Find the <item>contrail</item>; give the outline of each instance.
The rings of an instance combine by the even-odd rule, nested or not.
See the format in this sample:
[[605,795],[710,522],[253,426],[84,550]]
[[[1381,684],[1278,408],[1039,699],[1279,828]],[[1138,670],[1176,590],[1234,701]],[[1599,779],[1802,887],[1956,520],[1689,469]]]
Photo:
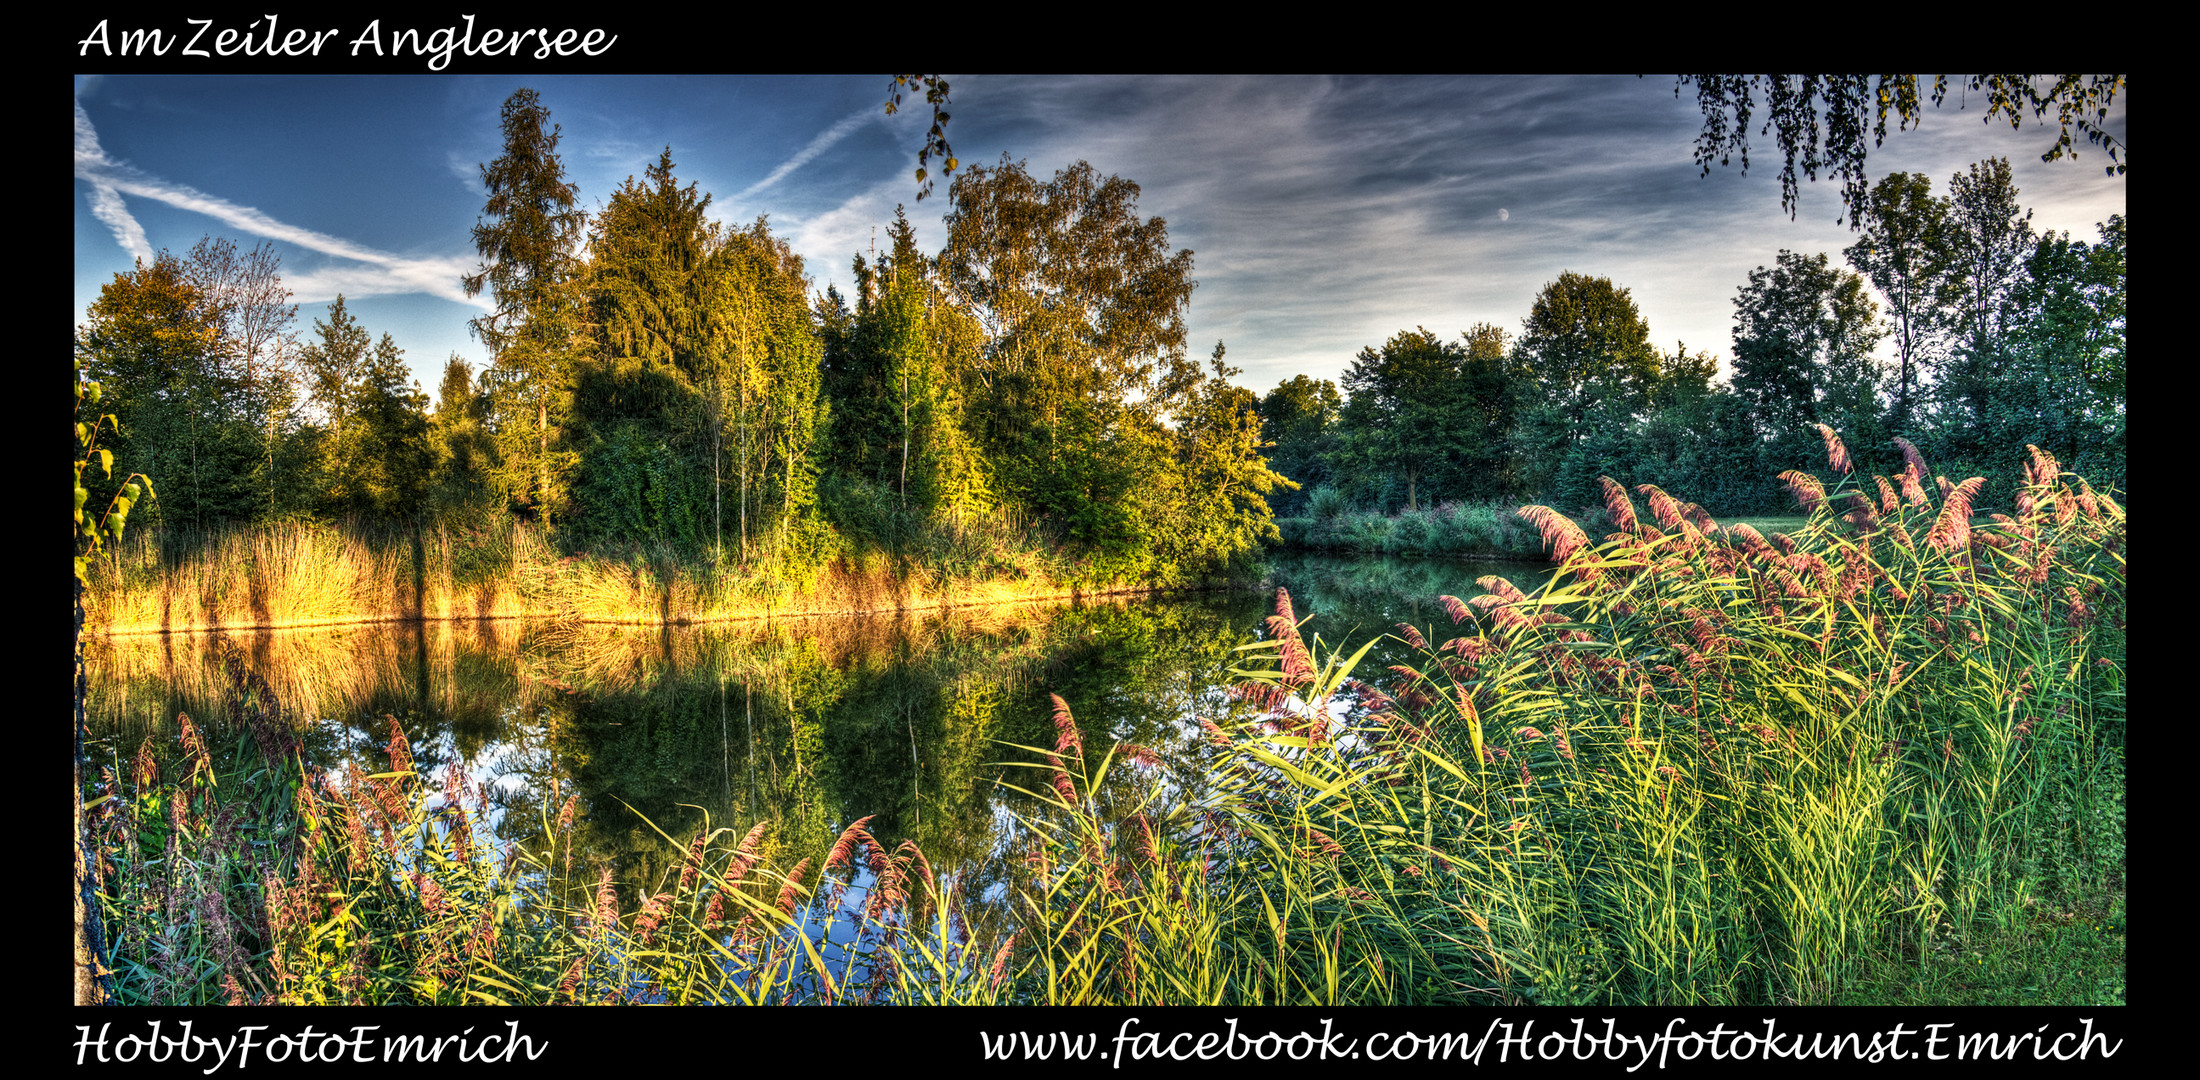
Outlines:
[[746,197],[770,186],[817,156],[865,123],[882,117],[883,113],[867,108],[851,114],[814,138],[803,148],[776,168],[767,176],[737,194],[737,198]]
[[106,157],[87,114],[78,101],[74,109],[74,175],[94,186],[90,199],[92,214],[112,231],[121,248],[148,262],[154,257],[142,225],[128,212],[121,195],[146,197],[220,220],[238,230],[341,258],[367,263],[382,269],[381,282],[366,281],[358,294],[423,292],[457,302],[483,307],[483,301],[465,296],[458,277],[474,269],[461,258],[416,259],[403,257],[273,219],[261,211],[145,174],[142,170]]

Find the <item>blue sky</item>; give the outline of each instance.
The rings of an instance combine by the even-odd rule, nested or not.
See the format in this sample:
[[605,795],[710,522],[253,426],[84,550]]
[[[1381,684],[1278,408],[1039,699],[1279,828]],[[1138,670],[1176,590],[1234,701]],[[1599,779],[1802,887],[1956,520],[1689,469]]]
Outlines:
[[[1221,338],[1242,384],[1261,392],[1298,373],[1335,380],[1359,350],[1419,325],[1451,338],[1479,321],[1517,331],[1539,289],[1566,270],[1608,277],[1630,289],[1659,344],[1730,355],[1734,296],[1752,268],[1771,264],[1781,248],[1834,255],[1851,242],[1833,181],[1805,184],[1794,221],[1781,210],[1775,145],[1753,134],[1752,166],[1698,171],[1691,149],[1702,122],[1692,89],[1676,99],[1672,77],[954,77],[949,138],[963,163],[995,164],[1005,152],[1043,177],[1080,158],[1141,185],[1140,212],[1166,218],[1172,245],[1196,252],[1189,350],[1200,358]],[[712,194],[714,215],[743,225],[763,213],[805,258],[816,289],[850,285],[850,262],[904,203],[926,251],[943,243],[946,184],[919,204],[912,172],[929,113],[919,99],[895,118],[883,115],[887,76],[633,76],[549,75],[219,75],[75,77],[74,322],[136,254],[186,250],[205,234],[276,245],[305,338],[336,293],[374,335],[389,331],[430,393],[452,352],[481,367],[488,357],[465,328],[484,302],[463,297],[458,278],[479,266],[469,235],[483,208],[478,166],[500,154],[499,107],[518,86],[534,87],[562,129],[561,157],[590,210],[670,145],[679,177]],[[2055,128],[1982,123],[1980,103],[1950,101],[1870,155],[1870,175],[1921,170],[1944,195],[1949,177],[1984,157],[2007,156],[2035,227],[2093,241],[2097,223],[2126,210],[2125,177],[2104,177],[2107,154],[2080,141],[2078,160],[2041,163]],[[2118,97],[2109,126],[2122,141],[2127,99]]]

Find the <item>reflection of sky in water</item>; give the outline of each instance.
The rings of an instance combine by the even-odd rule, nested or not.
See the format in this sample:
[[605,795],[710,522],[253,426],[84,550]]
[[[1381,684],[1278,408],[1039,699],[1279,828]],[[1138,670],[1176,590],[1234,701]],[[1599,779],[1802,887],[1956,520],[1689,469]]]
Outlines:
[[[447,772],[452,762],[458,765],[467,789],[462,800],[466,812],[474,815],[475,829],[490,836],[504,835],[501,828],[508,804],[533,789],[529,777],[515,765],[519,747],[505,741],[493,741],[463,755],[449,732],[424,744],[408,734],[407,743],[416,761],[433,760],[444,765],[420,776],[420,800],[431,815],[439,814],[451,804],[446,791]],[[359,764],[363,773],[370,775],[387,768],[387,739],[371,737],[354,726],[337,727],[343,759]],[[326,784],[337,791],[344,791],[350,782],[347,772],[338,766],[323,770]],[[485,815],[479,798],[485,790],[488,796]]]
[[[307,733],[308,757],[340,783],[347,760],[369,774],[387,769],[388,715],[400,717],[433,809],[441,804],[446,769],[455,761],[471,789],[490,791],[488,816],[475,833],[496,846],[533,837],[559,810],[549,792],[578,793],[588,835],[580,854],[619,865],[622,901],[632,905],[676,855],[621,804],[631,804],[677,836],[707,818],[715,829],[771,818],[785,829],[784,865],[820,856],[846,821],[879,812],[874,829],[888,846],[917,837],[939,870],[964,874],[976,903],[1000,908],[1010,898],[1019,854],[1017,817],[1038,807],[996,780],[1035,790],[1043,778],[990,764],[1040,759],[1004,743],[1052,747],[1050,691],[1067,697],[1094,765],[1112,741],[1135,742],[1165,754],[1206,740],[1197,718],[1226,719],[1225,684],[1272,607],[1273,593],[1177,595],[1078,607],[674,628],[549,627],[532,624],[402,624],[239,636],[245,654],[295,714],[327,717]],[[1436,594],[1476,595],[1475,578],[1497,572],[1533,589],[1541,567],[1437,560],[1277,558],[1274,578],[1291,590],[1305,637],[1348,652],[1404,621],[1424,628],[1433,644],[1452,635]],[[126,760],[147,733],[172,753],[177,712],[219,718],[226,682],[204,641],[146,636],[86,642],[100,761]],[[1162,802],[1197,797],[1165,770],[1150,777],[1120,760],[1109,782],[1116,795],[1154,785]],[[1357,671],[1364,676],[1407,658],[1394,640],[1371,649]],[[848,895],[866,896],[870,882],[858,877]]]

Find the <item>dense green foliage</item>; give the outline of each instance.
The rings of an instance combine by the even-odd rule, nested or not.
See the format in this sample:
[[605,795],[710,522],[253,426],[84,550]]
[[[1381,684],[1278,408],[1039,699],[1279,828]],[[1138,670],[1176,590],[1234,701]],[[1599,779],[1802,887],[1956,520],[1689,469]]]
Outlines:
[[1402,485],[1405,508],[1418,509],[1422,490],[1440,490],[1457,499],[1501,495],[1511,408],[1507,393],[1503,332],[1485,325],[1461,344],[1446,343],[1422,327],[1393,336],[1380,350],[1365,348],[1343,374],[1342,385],[1348,396],[1336,414],[1345,437],[1334,458],[1338,472],[1356,486],[1382,491],[1390,502],[1400,493],[1387,489]]
[[169,494],[152,512],[154,519],[201,523],[263,512],[268,468],[260,435],[268,413],[283,404],[270,396],[269,380],[247,380],[237,342],[225,329],[225,312],[207,280],[203,258],[210,245],[201,245],[187,261],[164,252],[150,266],[142,264],[106,287],[76,334],[76,355],[104,390],[116,424],[105,445],[132,470],[158,477]]
[[572,499],[560,510],[577,542],[666,544],[690,552],[726,553],[744,563],[757,553],[807,566],[818,556],[814,448],[825,420],[819,393],[820,340],[811,322],[801,261],[760,222],[746,230],[727,229],[706,218],[710,196],[676,183],[669,147],[640,184],[629,178],[594,221],[584,289],[594,344],[573,363],[569,422],[560,437],[577,452]]
[[[855,296],[813,295],[803,262],[763,218],[742,229],[710,218],[711,195],[676,180],[671,148],[591,215],[565,180],[547,107],[525,89],[507,101],[468,295],[490,294],[482,369],[451,356],[431,412],[390,333],[376,338],[337,297],[301,345],[271,254],[214,240],[115,277],[76,333],[80,393],[113,413],[78,425],[78,538],[98,549],[155,476],[165,495],[143,513],[202,552],[159,543],[104,571],[160,601],[268,624],[320,575],[340,614],[375,589],[409,615],[509,612],[553,598],[561,611],[676,621],[737,610],[742,597],[872,577],[941,590],[991,580],[1145,586],[1258,576],[1253,556],[1274,541],[1373,552],[1549,554],[1561,580],[1534,597],[1492,578],[1472,605],[1444,598],[1459,635],[1436,646],[1401,624],[1416,661],[1356,682],[1351,658],[1305,646],[1286,597],[1243,679],[1171,780],[1147,776],[1149,751],[1091,749],[1064,696],[1034,754],[1006,935],[970,941],[953,893],[914,842],[889,849],[858,819],[809,880],[705,823],[645,885],[573,878],[573,835],[553,789],[530,841],[493,860],[468,830],[487,797],[450,771],[441,815],[394,724],[383,774],[314,775],[266,687],[237,665],[229,714],[258,744],[229,785],[186,723],[184,773],[163,780],[146,757],[98,782],[92,821],[124,999],[180,1002],[892,1001],[981,1003],[1831,1002],[1870,963],[1920,962],[2045,892],[2121,890],[2124,675],[2124,439],[2125,219],[2103,223],[2097,243],[2034,234],[2004,161],[1975,164],[1937,198],[1924,178],[1896,174],[1862,198],[1848,266],[1786,250],[1738,286],[1731,378],[1705,352],[1661,351],[1627,287],[1566,270],[1537,295],[1516,336],[1484,322],[1452,342],[1418,326],[1360,351],[1337,385],[1299,375],[1256,397],[1217,344],[1205,369],[1186,353],[1193,258],[1137,207],[1138,185],[1078,162],[1043,180],[1009,159],[954,176],[943,251],[926,255],[898,212],[887,252],[854,259]],[[131,479],[106,516],[85,510],[93,440]],[[1712,517],[1800,504],[1808,524],[1770,537]],[[932,682],[967,734],[990,730],[995,704]],[[838,968],[789,924],[855,921]],[[814,726],[791,749],[862,766],[876,747],[820,745]],[[589,750],[665,756],[710,748],[601,737]],[[860,914],[839,904],[862,865],[875,876]],[[346,544],[335,520],[372,521],[374,548]],[[1839,474],[1831,493],[1804,469],[1822,447]],[[829,666],[807,663],[803,690],[831,697]]]
[[1990,504],[2001,507],[2019,486],[2016,471],[1993,460],[1994,447],[2035,444],[2109,485],[2124,483],[2126,219],[2104,222],[2097,243],[2033,234],[2005,161],[1996,158],[1956,175],[1945,198],[1924,177],[1894,173],[1870,191],[1857,242],[1842,253],[1852,270],[1836,266],[1828,255],[1783,251],[1736,289],[1732,361],[1723,381],[1716,358],[1684,347],[1663,353],[1627,289],[1607,279],[1566,271],[1539,293],[1516,339],[1485,323],[1448,342],[1420,327],[1360,352],[1338,386],[1300,376],[1269,391],[1259,406],[1276,469],[1301,483],[1304,493],[1271,497],[1287,538],[1325,537],[1322,546],[1383,550],[1342,536],[1333,523],[1349,512],[1392,514],[1410,532],[1424,509],[1485,502],[1545,502],[1577,516],[1596,514],[1602,475],[1692,492],[1714,513],[1766,513],[1794,506],[1773,476],[1806,466],[1818,449],[1820,423],[1848,433],[1864,469],[1897,472],[1893,439],[1902,438],[1963,474],[1986,476]]
[[2015,476],[1991,462],[1993,446],[2037,444],[2109,484],[2123,483],[2126,222],[2114,217],[2094,243],[2034,234],[2004,160],[1985,161],[1954,177],[1944,197],[1925,178],[1895,173],[1869,191],[1845,270],[1824,253],[1784,252],[1737,287],[1731,365],[1682,345],[1664,352],[1626,286],[1568,270],[1542,288],[1514,334],[1485,322],[1450,340],[1418,326],[1360,351],[1335,384],[1299,375],[1256,397],[1186,355],[1193,253],[1170,248],[1166,221],[1138,214],[1138,185],[1077,162],[1046,179],[1009,159],[954,175],[943,250],[925,254],[899,211],[883,251],[854,259],[855,295],[813,295],[803,263],[763,220],[739,229],[710,218],[711,195],[676,180],[671,147],[590,215],[566,181],[547,107],[525,89],[505,104],[503,155],[482,168],[488,199],[474,239],[484,262],[464,285],[495,300],[474,328],[491,354],[479,370],[452,356],[432,416],[388,333],[376,340],[338,301],[297,349],[270,256],[214,241],[116,277],[78,332],[78,349],[115,396],[121,459],[165,483],[158,521],[200,529],[299,517],[464,520],[498,509],[549,522],[565,551],[651,552],[798,584],[831,560],[864,551],[980,569],[979,547],[1047,548],[1084,581],[1173,583],[1238,565],[1279,533],[1272,519],[1441,510],[1449,504],[1539,502],[1591,514],[1602,475],[1696,492],[1713,513],[1774,512],[1788,496],[1766,478],[1807,464],[1821,423],[1845,432],[1881,472],[1897,436],[2008,493]]
[[802,261],[763,219],[739,229],[710,218],[711,195],[677,181],[671,148],[589,215],[558,158],[559,131],[538,95],[523,89],[504,104],[502,155],[481,168],[488,199],[473,238],[483,263],[463,284],[494,303],[471,327],[491,355],[479,370],[457,355],[447,362],[432,414],[389,333],[377,340],[338,297],[299,348],[286,310],[242,303],[274,278],[271,254],[240,260],[220,241],[117,277],[93,307],[76,347],[116,396],[118,454],[170,490],[157,521],[210,537],[231,526],[356,518],[465,527],[498,510],[550,525],[561,547],[723,568],[769,591],[804,590],[834,558],[917,558],[939,575],[1024,575],[1029,560],[1002,556],[1041,548],[1073,581],[1168,584],[1234,571],[1275,534],[1265,495],[1289,484],[1267,468],[1253,394],[1231,385],[1218,347],[1211,374],[1185,355],[1193,255],[1169,248],[1166,222],[1137,214],[1137,185],[1078,162],[1045,182],[1011,161],[954,175],[945,251],[919,253],[909,221],[897,215],[889,252],[856,261],[857,297],[814,296]]
[[872,265],[856,255],[857,307],[852,313],[835,290],[821,304],[827,391],[835,406],[832,437],[826,451],[829,473],[856,506],[884,502],[892,507],[889,518],[864,520],[856,513],[842,515],[849,526],[894,546],[940,525],[956,526],[994,509],[990,466],[973,441],[965,417],[966,391],[959,374],[974,369],[983,338],[974,319],[945,300],[931,261],[916,250],[913,227],[899,210],[889,232],[890,252]]

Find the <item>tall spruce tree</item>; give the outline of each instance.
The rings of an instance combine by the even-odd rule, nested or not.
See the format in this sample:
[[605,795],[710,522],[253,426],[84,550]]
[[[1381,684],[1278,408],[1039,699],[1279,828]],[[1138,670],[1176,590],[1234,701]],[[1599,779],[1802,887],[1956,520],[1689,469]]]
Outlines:
[[354,409],[353,422],[343,449],[352,509],[383,518],[411,518],[425,508],[434,458],[428,439],[427,397],[414,380],[393,337],[385,331],[368,357],[351,392]]
[[388,517],[410,516],[424,507],[435,455],[428,443],[427,397],[414,382],[393,337],[385,332],[379,342],[351,315],[341,294],[331,303],[326,319],[314,322],[315,340],[300,350],[299,359],[319,421],[310,431],[313,510],[330,515],[358,514]]
[[880,298],[871,309],[873,332],[867,336],[879,354],[883,388],[897,415],[890,415],[889,465],[903,512],[921,520],[960,522],[968,515],[991,508],[991,491],[987,470],[965,428],[964,399],[956,374],[975,360],[980,337],[972,320],[942,297],[930,261],[917,249],[913,227],[899,206],[889,231],[890,253],[880,270]]
[[705,214],[712,198],[692,184],[679,186],[669,145],[640,181],[629,175],[592,223],[585,286],[590,347],[575,364],[568,440],[580,455],[576,520],[584,533],[615,540],[681,540],[718,550],[723,517],[715,482],[721,471],[725,421],[718,381],[724,365],[711,329],[722,235]]
[[490,476],[495,450],[486,427],[486,396],[479,390],[471,364],[455,353],[449,357],[439,385],[434,411],[430,418],[430,440],[434,457],[433,497],[439,513],[463,512],[478,509],[492,492]]
[[503,105],[504,155],[480,168],[487,197],[485,216],[472,231],[482,267],[461,280],[468,297],[488,291],[495,302],[492,312],[470,322],[470,328],[489,350],[503,486],[514,504],[538,513],[557,502],[565,459],[553,446],[553,434],[561,424],[573,342],[577,330],[576,255],[586,216],[578,207],[577,187],[567,182],[557,148],[562,133],[533,89],[520,88]]

